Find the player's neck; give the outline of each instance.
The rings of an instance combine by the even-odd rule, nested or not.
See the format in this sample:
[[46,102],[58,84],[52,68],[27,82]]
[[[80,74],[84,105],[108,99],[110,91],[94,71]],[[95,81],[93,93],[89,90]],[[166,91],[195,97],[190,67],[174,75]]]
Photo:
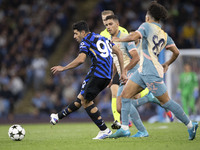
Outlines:
[[151,19],[147,22],[152,23],[158,23],[159,25],[159,21],[156,21],[152,19]]
[[119,30],[116,32],[114,32],[116,33],[111,36],[113,37],[117,37],[118,33],[119,35]]
[[84,37],[85,37],[92,32],[88,32],[86,33],[85,33]]

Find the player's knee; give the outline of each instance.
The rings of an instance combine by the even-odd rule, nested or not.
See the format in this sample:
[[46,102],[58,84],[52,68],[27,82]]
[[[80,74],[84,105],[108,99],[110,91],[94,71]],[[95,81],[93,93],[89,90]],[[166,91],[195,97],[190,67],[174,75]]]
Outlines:
[[74,102],[74,105],[79,108],[81,105],[80,103],[76,102]]
[[99,108],[95,107],[91,109],[90,112],[91,113],[95,113],[99,110],[97,109]]

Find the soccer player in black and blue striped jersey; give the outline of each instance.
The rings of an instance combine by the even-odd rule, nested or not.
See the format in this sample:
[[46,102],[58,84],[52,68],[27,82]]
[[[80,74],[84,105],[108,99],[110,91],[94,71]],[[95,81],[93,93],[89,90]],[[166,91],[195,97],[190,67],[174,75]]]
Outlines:
[[106,38],[98,34],[89,31],[88,24],[84,21],[79,21],[73,25],[74,34],[74,38],[80,43],[79,48],[79,55],[72,62],[65,66],[55,66],[50,69],[54,75],[57,71],[58,72],[75,68],[81,64],[85,61],[87,56],[91,57],[92,64],[88,73],[84,81],[83,82],[81,90],[75,101],[70,104],[63,110],[56,114],[51,114],[50,118],[50,122],[54,125],[61,119],[65,117],[71,113],[78,110],[82,105],[92,120],[98,127],[100,131],[97,136],[92,139],[103,139],[108,137],[112,132],[105,124],[103,120],[97,107],[95,106],[93,101],[96,96],[109,84],[112,77],[112,70],[113,62],[112,53],[115,53],[117,56],[120,64],[120,68],[122,75],[120,79],[124,83],[127,78],[124,71],[123,57],[122,53],[118,47],[112,43]]

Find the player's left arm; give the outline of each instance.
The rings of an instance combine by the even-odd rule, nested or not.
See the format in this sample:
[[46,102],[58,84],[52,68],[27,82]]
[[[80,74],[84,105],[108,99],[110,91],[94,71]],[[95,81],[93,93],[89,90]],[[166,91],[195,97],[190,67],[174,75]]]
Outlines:
[[125,67],[125,71],[131,70],[134,66],[135,68],[135,65],[139,62],[140,58],[138,53],[137,50],[133,50],[129,52],[132,58],[130,61],[130,63]]
[[82,64],[85,60],[87,56],[86,55],[85,53],[79,53],[79,54],[72,62],[65,66],[55,66],[51,68],[51,72],[54,74],[57,72],[63,72],[61,71],[72,69],[77,67]]
[[173,53],[170,59],[163,64],[162,65],[164,69],[164,72],[165,74],[168,69],[169,65],[173,63],[177,58],[180,52],[179,52],[178,48],[174,45],[175,46],[171,46],[166,49],[167,50],[169,50]]
[[135,65],[139,62],[140,58],[139,53],[138,55],[137,49],[134,42],[126,42],[124,43],[126,48],[127,48],[128,51],[131,56],[131,59],[129,63],[125,68],[126,73],[127,71],[133,69],[131,68],[135,67]]

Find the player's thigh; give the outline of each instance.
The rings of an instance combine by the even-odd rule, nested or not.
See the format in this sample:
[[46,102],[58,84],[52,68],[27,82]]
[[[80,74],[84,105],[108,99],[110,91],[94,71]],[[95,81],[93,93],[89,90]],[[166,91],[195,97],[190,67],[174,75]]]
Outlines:
[[143,88],[139,85],[131,80],[128,80],[124,87],[124,88],[121,95],[123,98],[129,98],[130,99],[131,98],[143,90]]
[[117,93],[119,85],[117,84],[112,84],[110,88],[111,90],[112,98],[116,98],[117,97]]
[[121,105],[122,107],[121,100],[121,95],[119,96],[117,96],[117,109],[118,113],[121,113]]

